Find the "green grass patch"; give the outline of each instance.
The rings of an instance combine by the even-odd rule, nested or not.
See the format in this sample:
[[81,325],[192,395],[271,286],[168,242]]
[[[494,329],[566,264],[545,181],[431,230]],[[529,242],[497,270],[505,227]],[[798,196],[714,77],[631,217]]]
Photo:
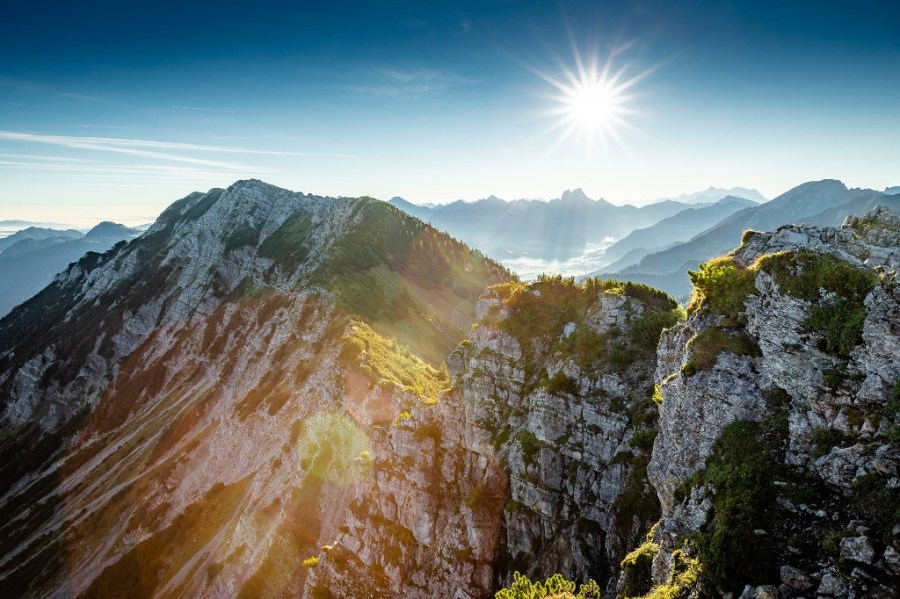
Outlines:
[[259,231],[246,224],[243,224],[228,232],[223,240],[226,253],[240,248],[254,246],[258,243],[259,237]]
[[688,313],[693,313],[704,307],[714,313],[726,316],[737,324],[745,307],[746,299],[756,292],[754,284],[756,272],[752,269],[744,267],[730,256],[722,256],[700,265],[697,271],[689,271],[689,276],[694,288],[692,299],[687,309]]
[[568,580],[560,574],[555,574],[543,582],[533,582],[517,571],[513,574],[513,581],[509,586],[499,591],[494,595],[494,599],[600,599],[601,595],[600,587],[593,579],[584,584],[578,585],[574,582]]
[[449,386],[449,376],[445,364],[440,368],[434,368],[412,353],[409,348],[400,344],[394,339],[389,339],[377,333],[366,323],[359,321],[352,321],[349,326],[349,332],[343,337],[342,360],[349,364],[358,363],[361,370],[376,382],[381,383],[386,381],[409,391],[429,402],[437,401],[438,393]]
[[866,313],[864,299],[879,282],[878,274],[868,269],[855,267],[831,254],[818,254],[808,251],[775,253],[761,258],[757,265],[771,274],[783,293],[813,303],[811,312],[804,323],[806,329],[821,335],[820,349],[837,356],[847,357],[862,340],[862,328]]
[[728,425],[714,445],[712,456],[708,460],[703,478],[715,488],[712,519],[696,539],[701,561],[706,565],[705,575],[713,588],[726,592],[740,589],[745,582],[777,579],[777,567],[780,557],[771,535],[758,536],[754,534],[754,529],[771,529],[773,514],[777,512],[775,484],[777,464],[771,453],[773,447],[760,423],[740,420]]
[[684,376],[692,376],[698,372],[711,370],[722,352],[727,351],[739,356],[760,356],[760,350],[754,341],[746,335],[726,331],[714,327],[710,327],[695,335],[687,344],[689,359],[682,368]]
[[302,211],[287,219],[274,233],[264,240],[258,249],[258,254],[262,257],[270,259],[280,266],[285,272],[292,273],[308,258],[314,230],[310,215]]

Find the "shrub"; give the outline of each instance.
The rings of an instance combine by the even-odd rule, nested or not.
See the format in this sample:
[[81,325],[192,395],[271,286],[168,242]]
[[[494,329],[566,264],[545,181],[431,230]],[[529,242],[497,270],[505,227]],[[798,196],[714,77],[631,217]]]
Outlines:
[[673,565],[669,580],[664,584],[654,588],[642,599],[683,599],[689,596],[705,570],[700,560],[691,558],[680,550],[675,550],[672,555]]
[[727,255],[700,265],[698,271],[689,271],[689,276],[694,288],[692,299],[687,309],[688,313],[696,312],[705,306],[711,311],[737,321],[741,312],[744,310],[747,297],[756,291],[754,284],[756,274],[754,270],[746,268]]
[[584,325],[579,325],[572,334],[565,338],[560,340],[559,348],[567,353],[583,368],[589,367],[603,356],[605,352],[605,348],[606,338],[602,335]]
[[545,387],[550,394],[557,395],[567,394],[572,395],[578,395],[579,389],[577,380],[569,377],[561,370],[545,381]]
[[314,556],[308,558],[303,560],[303,565],[308,568],[314,567],[318,565],[319,561],[318,557]]
[[840,446],[843,441],[843,434],[839,431],[832,429],[816,427],[811,433],[810,439],[813,446],[812,451],[813,457],[820,457],[829,453],[832,448]]
[[[677,304],[669,295],[645,285],[611,280],[588,279],[580,285],[571,277],[540,275],[537,280],[529,285],[513,282],[496,285],[492,289],[510,310],[510,316],[501,322],[501,328],[522,342],[541,337],[556,337],[561,333],[565,324],[571,322],[581,322],[587,309],[596,302],[600,293],[618,293],[642,302],[648,310],[647,320],[639,325],[644,333],[656,331],[655,338],[651,339],[654,349],[661,327],[673,325],[677,318]],[[583,343],[588,359],[601,350],[604,339],[595,333],[582,339],[573,339],[572,343]],[[641,343],[649,343],[644,336]]]
[[[847,357],[856,345],[862,341],[862,327],[866,314],[864,299],[880,281],[878,275],[869,269],[855,267],[831,254],[818,254],[807,251],[777,253],[762,257],[758,262],[758,267],[770,273],[782,292],[796,298],[813,302],[811,313],[804,323],[807,330],[818,333],[822,336],[821,349],[835,355]],[[824,290],[826,297],[821,297]]]
[[524,430],[517,435],[517,440],[518,440],[523,452],[523,458],[526,464],[530,466],[534,464],[534,460],[537,453],[543,446],[543,444],[532,431]]
[[889,477],[877,472],[872,472],[862,476],[854,482],[851,503],[851,509],[855,515],[865,518],[868,525],[875,529],[876,533],[881,535],[883,541],[887,543],[891,542],[893,529],[900,523],[900,488],[889,486]]
[[588,293],[585,287],[577,284],[573,277],[540,275],[537,280],[529,285],[518,283],[504,284],[493,288],[500,296],[510,311],[509,317],[503,320],[500,325],[501,329],[517,338],[524,347],[531,345],[527,341],[536,338],[557,337],[567,322],[582,322],[586,309],[597,300],[596,294]]
[[652,449],[657,433],[656,429],[645,429],[635,433],[629,441],[630,446],[649,453]]
[[542,583],[530,581],[527,577],[516,571],[513,576],[513,581],[510,586],[499,591],[495,595],[495,599],[543,599],[547,598],[566,599],[600,599],[600,589],[596,582],[592,580],[579,586],[576,594],[576,583],[566,579],[560,574],[555,574]]
[[655,353],[661,333],[665,329],[674,326],[678,321],[680,317],[679,313],[674,310],[664,312],[658,311],[647,312],[633,322],[629,327],[630,339],[632,344],[639,349],[648,352]]
[[692,376],[701,370],[710,370],[714,367],[718,357],[724,350],[739,356],[747,355],[752,356],[760,356],[760,350],[754,341],[745,335],[741,334],[728,332],[714,327],[710,327],[695,335],[687,344],[689,359],[682,369],[684,376]]
[[758,536],[753,533],[754,529],[769,527],[776,509],[774,481],[776,464],[771,454],[772,447],[763,436],[764,431],[760,423],[740,420],[727,426],[715,444],[703,478],[714,487],[713,516],[697,540],[700,558],[705,565],[705,573],[712,585],[723,593],[740,588],[743,583],[777,578],[778,554],[770,535]]
[[660,513],[660,504],[655,490],[648,479],[647,472],[648,458],[643,455],[638,455],[631,458],[631,467],[625,487],[614,503],[614,507],[616,515],[615,522],[616,533],[627,542],[635,539],[627,539],[632,531],[636,518],[639,523],[648,523],[659,519]]
[[651,571],[652,563],[659,550],[659,545],[649,540],[630,553],[622,560],[621,565],[625,582],[623,592],[626,597],[631,597],[649,592],[652,586],[652,575]]
[[396,427],[400,426],[403,422],[403,421],[411,419],[412,417],[411,413],[407,410],[403,410],[396,416],[393,422],[393,426]]
[[469,494],[465,502],[470,509],[475,510],[489,508],[497,502],[497,498],[492,495],[490,490],[485,483],[481,483],[476,485]]

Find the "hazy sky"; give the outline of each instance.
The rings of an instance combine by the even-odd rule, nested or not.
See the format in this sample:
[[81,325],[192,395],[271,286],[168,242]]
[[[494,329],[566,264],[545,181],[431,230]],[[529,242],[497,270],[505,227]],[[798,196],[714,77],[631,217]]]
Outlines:
[[[0,20],[0,220],[16,218],[87,224],[105,217],[132,224],[151,221],[162,208],[193,190],[227,185],[238,178],[255,177],[296,190],[324,195],[400,196],[419,203],[486,197],[557,197],[564,188],[583,187],[589,196],[634,203],[714,186],[754,186],[769,197],[807,180],[838,177],[851,186],[882,188],[900,183],[900,2],[878,1],[611,2],[562,0],[247,2],[178,0],[95,2],[7,2]],[[581,128],[561,142],[560,115],[548,115],[561,93],[550,83],[576,68],[573,43],[586,64],[610,62],[619,83],[643,76],[622,94],[627,123],[588,150]]]

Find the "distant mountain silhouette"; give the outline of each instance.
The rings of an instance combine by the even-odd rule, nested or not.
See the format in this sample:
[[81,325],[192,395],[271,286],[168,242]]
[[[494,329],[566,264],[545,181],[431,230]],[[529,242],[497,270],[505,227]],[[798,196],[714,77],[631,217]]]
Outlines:
[[[17,243],[22,240],[29,239],[39,240],[56,237],[63,237],[69,239],[78,239],[85,235],[79,231],[72,229],[63,230],[31,226],[17,231],[6,237],[0,238],[0,252]],[[4,221],[12,223],[21,221]]]
[[563,191],[560,198],[548,201],[536,200],[506,201],[493,196],[473,202],[458,201],[430,208],[413,204],[401,198],[393,198],[390,203],[496,258],[524,255],[544,260],[565,260],[583,253],[589,248],[603,243],[605,239],[622,237],[636,228],[647,227],[688,207],[685,203],[668,200],[640,207],[629,205],[616,206],[602,199],[596,200],[590,198],[580,189]]
[[738,197],[750,200],[755,203],[763,203],[768,200],[756,190],[738,187],[728,189],[713,187],[711,186],[706,190],[698,192],[684,194],[671,199],[688,204],[711,203],[728,196]]
[[86,235],[74,230],[61,231],[50,229],[28,228],[0,240],[0,278],[4,283],[0,288],[0,316],[5,315],[15,306],[32,296],[51,282],[55,274],[62,271],[71,263],[76,261],[89,251],[104,252],[120,241],[137,237],[141,232],[113,222],[102,222],[90,230]]
[[607,269],[597,274],[656,285],[674,296],[682,296],[691,291],[687,271],[702,262],[727,252],[740,243],[742,232],[748,229],[761,230],[773,230],[785,224],[801,224],[823,226],[839,226],[848,214],[860,215],[881,204],[896,210],[900,209],[900,198],[868,189],[849,189],[841,182],[834,179],[805,183],[764,204],[738,211],[690,240],[667,249],[646,255],[637,263],[612,272]]
[[629,261],[622,264],[624,266],[635,263],[649,253],[663,249],[687,240],[713,226],[732,214],[746,208],[758,205],[751,200],[732,196],[728,196],[711,205],[688,208],[649,227],[633,231],[605,250],[604,257],[608,262],[607,269],[628,255]]

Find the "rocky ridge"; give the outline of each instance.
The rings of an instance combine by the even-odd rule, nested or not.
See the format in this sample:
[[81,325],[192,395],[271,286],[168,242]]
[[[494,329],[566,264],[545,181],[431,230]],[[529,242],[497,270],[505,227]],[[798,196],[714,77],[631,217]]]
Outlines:
[[486,597],[516,571],[544,577],[559,571],[578,578],[610,579],[627,550],[660,513],[645,473],[655,411],[650,395],[654,360],[653,343],[661,328],[678,320],[674,302],[662,294],[637,285],[597,284],[580,287],[567,280],[550,278],[527,286],[518,284],[495,287],[479,300],[477,329],[449,358],[452,387],[435,405],[420,407],[398,419],[373,450],[373,471],[349,509],[350,516],[335,543],[322,553],[308,585],[314,596]]
[[[444,379],[440,371],[408,352],[389,336],[419,336],[422,355],[445,353],[460,341],[474,318],[474,298],[485,286],[510,278],[506,271],[441,233],[373,199],[331,199],[293,193],[256,181],[244,181],[226,189],[194,194],[172,205],[141,238],[102,254],[90,254],[59,275],[52,285],[0,322],[0,395],[3,399],[0,477],[0,509],[9,516],[0,525],[0,588],[12,596],[223,596],[277,595],[302,586],[307,572],[301,561],[336,533],[337,519],[368,471],[369,432],[411,404],[426,401]],[[367,357],[345,351],[355,343],[368,348]],[[364,300],[377,297],[376,311]]]
[[900,296],[894,277],[900,257],[900,216],[880,209],[839,228],[788,226],[771,233],[749,232],[736,252],[707,264],[692,277],[697,293],[685,321],[670,297],[638,284],[544,277],[527,286],[453,240],[377,201],[309,197],[252,181],[188,197],[169,208],[142,238],[75,263],[47,289],[0,322],[0,391],[3,402],[0,508],[11,516],[0,527],[0,589],[21,596],[488,597],[518,570],[540,579],[557,571],[580,581],[594,577],[610,596],[892,597],[899,580]]
[[896,558],[900,535],[900,435],[900,294],[895,277],[900,258],[900,216],[885,209],[876,209],[861,218],[849,217],[840,229],[786,225],[771,233],[747,232],[741,247],[694,276],[696,298],[687,321],[662,334],[656,378],[662,397],[658,431],[648,472],[662,505],[662,517],[644,550],[654,558],[643,561],[643,572],[623,577],[619,590],[626,586],[670,585],[689,563],[704,564],[705,574],[692,578],[695,591],[751,596],[894,597],[900,577]]

